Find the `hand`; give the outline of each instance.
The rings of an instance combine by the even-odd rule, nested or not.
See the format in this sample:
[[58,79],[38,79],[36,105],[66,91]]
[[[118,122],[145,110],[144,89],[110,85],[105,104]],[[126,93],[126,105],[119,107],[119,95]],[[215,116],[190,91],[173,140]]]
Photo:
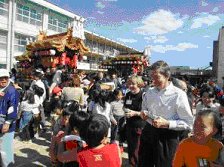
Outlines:
[[169,121],[168,121],[165,119],[161,117],[157,117],[159,118],[156,118],[152,121],[152,125],[157,128],[169,128]]
[[132,110],[130,110],[130,111],[125,113],[126,117],[129,118],[134,117],[132,116],[137,116],[138,113]]
[[143,120],[147,120],[148,118],[147,114],[143,111],[141,111],[140,116]]
[[62,140],[60,139],[65,136],[65,132],[63,131],[59,131],[55,137],[56,142],[58,143]]
[[114,121],[111,121],[113,125],[117,125],[117,121],[116,120],[112,120]]
[[5,124],[7,123],[3,124],[2,131],[2,133],[5,133],[9,131],[9,128],[10,124]]
[[0,96],[2,97],[6,94],[4,92],[0,92]]

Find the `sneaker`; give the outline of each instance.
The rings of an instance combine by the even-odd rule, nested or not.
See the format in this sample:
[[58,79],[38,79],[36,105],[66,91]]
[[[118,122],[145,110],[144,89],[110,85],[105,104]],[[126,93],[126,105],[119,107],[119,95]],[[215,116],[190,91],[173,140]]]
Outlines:
[[34,138],[38,139],[40,137],[39,134],[40,133],[36,133],[34,136]]

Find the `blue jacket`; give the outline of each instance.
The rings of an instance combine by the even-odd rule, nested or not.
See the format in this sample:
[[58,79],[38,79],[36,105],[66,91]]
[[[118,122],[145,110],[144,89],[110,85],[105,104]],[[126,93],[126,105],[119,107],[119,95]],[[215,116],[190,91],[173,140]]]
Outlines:
[[[0,97],[0,118],[6,120],[4,121],[10,122],[10,127],[9,132],[11,132],[15,130],[17,115],[18,105],[19,99],[19,95],[18,91],[13,87],[15,86],[9,85],[6,89],[5,95],[2,97]],[[0,132],[2,128],[2,125],[4,124],[0,123]]]

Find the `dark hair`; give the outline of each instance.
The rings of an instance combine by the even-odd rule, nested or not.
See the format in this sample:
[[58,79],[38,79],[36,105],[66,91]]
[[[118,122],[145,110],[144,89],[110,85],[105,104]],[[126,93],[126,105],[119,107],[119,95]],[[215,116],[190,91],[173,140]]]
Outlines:
[[28,101],[29,104],[34,104],[35,102],[35,100],[34,95],[35,95],[33,91],[29,90],[27,90],[24,94],[23,100],[26,101]]
[[79,109],[79,103],[78,102],[74,100],[69,100],[71,101],[65,101],[63,102],[63,106],[64,110],[67,110],[72,113],[77,112]]
[[33,74],[36,78],[37,77],[41,79],[43,77],[44,73],[42,69],[38,68],[37,69],[36,68],[34,72],[33,70]]
[[104,115],[96,114],[95,114],[91,117],[86,129],[86,135],[82,137],[81,135],[81,137],[85,140],[89,147],[95,147],[101,144],[101,141],[107,136],[108,132],[108,130],[110,126],[108,121]]
[[158,61],[154,63],[151,65],[150,70],[159,70],[157,71],[165,76],[165,77],[170,78],[171,74],[170,68],[168,64],[164,61],[160,60],[161,61]]
[[67,108],[62,111],[62,116],[69,116],[73,113],[68,109]]
[[56,99],[52,99],[52,103],[53,107],[52,105],[53,109],[58,108],[59,109],[63,109],[63,101],[61,99],[57,100]]
[[80,87],[81,83],[81,81],[78,75],[74,75],[73,78],[73,83],[75,87]]
[[72,131],[74,128],[77,129],[79,132],[80,136],[85,136],[86,132],[86,128],[88,127],[86,127],[89,120],[90,116],[89,114],[83,111],[77,111],[79,112],[72,113],[69,119],[69,125]]
[[40,87],[35,84],[35,85],[32,86],[32,88],[35,94],[39,96],[39,97],[43,95],[44,91],[44,89]]
[[107,91],[103,90],[96,90],[93,92],[94,94],[93,98],[94,97],[95,97],[94,101],[95,103],[99,103],[99,105],[105,109],[106,105],[106,103],[108,100],[109,93]]
[[213,117],[214,121],[214,127],[218,129],[221,129],[219,128],[223,125],[222,124],[220,117],[218,113],[209,109],[203,109],[205,110],[201,110],[196,114],[196,118],[200,116],[200,117],[205,116],[207,116],[211,115]]

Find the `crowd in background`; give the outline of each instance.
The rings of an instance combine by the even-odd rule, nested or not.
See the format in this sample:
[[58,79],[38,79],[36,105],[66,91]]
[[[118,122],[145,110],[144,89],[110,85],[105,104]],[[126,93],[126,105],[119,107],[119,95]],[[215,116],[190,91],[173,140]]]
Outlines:
[[[46,69],[36,68],[32,73],[32,79],[29,83],[21,84],[16,76],[16,70],[11,70],[11,75],[6,71],[0,72],[0,108],[1,106],[0,125],[1,131],[0,140],[7,140],[8,144],[3,144],[9,146],[14,136],[14,131],[18,132],[18,139],[26,142],[30,142],[39,137],[47,131],[46,124],[46,120],[50,120],[51,124],[51,141],[49,153],[52,162],[52,166],[94,166],[93,164],[100,166],[107,166],[116,167],[121,166],[122,162],[121,155],[123,151],[123,144],[127,143],[128,158],[130,166],[135,167],[146,167],[193,166],[197,165],[206,166],[206,164],[224,166],[224,151],[223,147],[224,139],[224,91],[214,81],[210,80],[204,82],[199,85],[192,85],[188,80],[181,78],[172,78],[167,62],[159,61],[150,66],[150,73],[146,76],[141,76],[137,74],[132,74],[124,78],[116,73],[107,74],[103,72],[89,73],[80,70],[69,71],[63,66],[58,66],[54,69]],[[4,158],[5,150],[1,141],[0,143],[1,161],[3,167],[13,162],[13,149]],[[5,131],[6,122],[10,125],[10,129]],[[8,86],[12,89],[14,94],[8,92]],[[198,148],[199,152],[194,153],[193,147]],[[14,115],[9,119],[8,117],[13,113]],[[11,96],[11,98],[4,96],[6,95]],[[5,135],[10,133],[10,137]]]

